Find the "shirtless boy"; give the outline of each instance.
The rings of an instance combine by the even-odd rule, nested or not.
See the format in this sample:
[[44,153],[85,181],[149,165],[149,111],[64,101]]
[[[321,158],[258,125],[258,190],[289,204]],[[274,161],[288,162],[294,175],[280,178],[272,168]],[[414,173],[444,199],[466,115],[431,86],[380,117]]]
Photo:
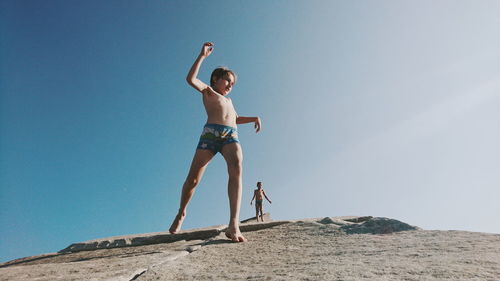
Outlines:
[[262,188],[262,184],[261,182],[257,182],[257,187],[259,188],[254,190],[254,195],[250,203],[252,205],[253,200],[255,199],[256,201],[255,208],[256,206],[256,215],[257,223],[259,220],[259,211],[260,213],[260,217],[262,222],[264,221],[263,218],[263,209],[262,204],[264,196],[268,202],[272,204],[272,202],[267,196],[265,192]]
[[206,125],[204,127],[187,177],[183,185],[179,210],[169,230],[173,234],[179,231],[186,215],[186,208],[194,193],[196,187],[200,181],[208,164],[217,152],[221,153],[227,164],[229,177],[228,186],[228,191],[230,210],[230,219],[225,235],[234,242],[246,242],[239,229],[239,216],[242,188],[242,164],[243,156],[237,133],[237,124],[253,123],[257,133],[261,130],[261,122],[259,117],[246,117],[238,116],[231,101],[227,96],[231,91],[236,79],[235,73],[227,68],[217,68],[211,74],[209,86],[197,78],[200,67],[203,61],[212,53],[214,44],[207,41],[203,46],[201,51],[191,68],[186,79],[191,86],[201,93],[204,106],[208,116]]

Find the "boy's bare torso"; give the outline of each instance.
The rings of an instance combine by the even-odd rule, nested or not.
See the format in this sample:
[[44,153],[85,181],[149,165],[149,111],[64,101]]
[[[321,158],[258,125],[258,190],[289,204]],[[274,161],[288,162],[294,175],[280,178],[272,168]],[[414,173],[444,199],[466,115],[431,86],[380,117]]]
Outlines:
[[207,123],[224,125],[227,126],[236,127],[236,121],[237,115],[231,100],[216,92],[212,88],[208,87],[203,91],[203,103],[208,116]]
[[255,189],[254,192],[256,200],[263,200],[264,196],[263,198],[263,194],[264,190],[262,189],[258,190],[260,189]]

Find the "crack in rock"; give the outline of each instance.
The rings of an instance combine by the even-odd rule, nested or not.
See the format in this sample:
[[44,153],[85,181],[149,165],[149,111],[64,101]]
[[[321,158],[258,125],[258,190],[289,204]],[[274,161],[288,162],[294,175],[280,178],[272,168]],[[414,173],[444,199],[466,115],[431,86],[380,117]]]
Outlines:
[[137,271],[141,271],[139,273],[135,274],[133,278],[128,281],[138,280],[136,279],[138,278],[145,273],[146,273],[147,269],[142,269]]

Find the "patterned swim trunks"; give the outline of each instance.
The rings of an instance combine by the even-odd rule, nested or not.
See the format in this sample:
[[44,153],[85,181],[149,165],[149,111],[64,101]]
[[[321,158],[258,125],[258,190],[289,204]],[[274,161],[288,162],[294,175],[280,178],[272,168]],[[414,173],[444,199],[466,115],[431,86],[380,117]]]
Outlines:
[[211,150],[215,155],[217,152],[221,152],[223,146],[230,143],[239,143],[238,137],[237,128],[223,125],[215,124],[206,124],[203,129],[197,148],[198,149],[206,149]]

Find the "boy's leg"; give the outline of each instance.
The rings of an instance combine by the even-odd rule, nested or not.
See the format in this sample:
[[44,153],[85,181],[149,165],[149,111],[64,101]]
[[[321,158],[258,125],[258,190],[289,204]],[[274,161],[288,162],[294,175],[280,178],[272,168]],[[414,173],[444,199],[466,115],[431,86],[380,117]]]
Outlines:
[[257,202],[255,206],[256,212],[256,219],[258,223],[259,220],[259,205]]
[[247,240],[242,235],[239,228],[239,215],[242,192],[242,165],[243,155],[241,147],[239,143],[231,143],[223,146],[221,153],[225,159],[227,164],[229,177],[228,186],[228,192],[230,207],[230,219],[227,231],[226,232],[226,236],[235,242],[243,242]]
[[181,196],[180,205],[179,211],[171,225],[169,232],[173,234],[179,231],[180,229],[186,214],[186,209],[188,204],[194,193],[195,188],[201,179],[206,168],[211,159],[213,158],[214,154],[212,151],[203,149],[197,149],[194,156],[188,175],[183,185]]
[[260,208],[261,221],[264,222],[263,217],[263,206],[262,205],[264,204],[260,204],[259,210]]

